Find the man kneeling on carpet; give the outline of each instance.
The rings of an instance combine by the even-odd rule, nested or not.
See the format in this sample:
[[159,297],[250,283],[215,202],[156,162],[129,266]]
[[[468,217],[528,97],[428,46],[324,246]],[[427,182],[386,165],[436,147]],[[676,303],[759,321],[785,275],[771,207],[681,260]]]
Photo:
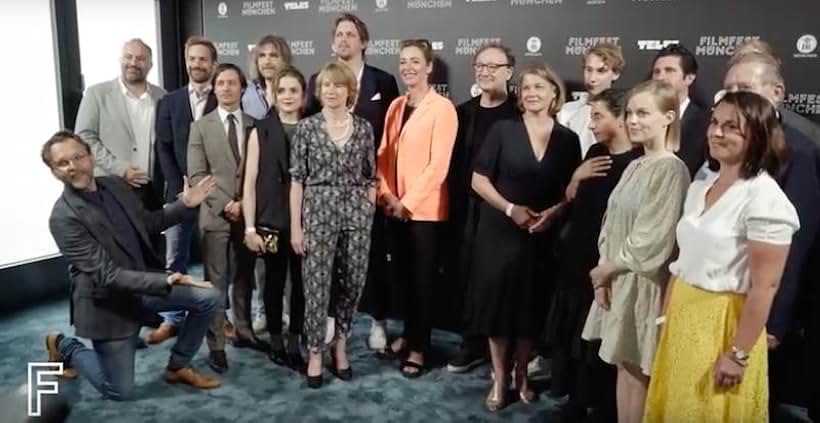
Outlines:
[[148,213],[122,179],[115,176],[94,177],[94,159],[88,144],[77,135],[63,130],[52,136],[42,147],[42,158],[56,178],[65,184],[65,189],[53,208],[49,221],[51,233],[68,264],[71,283],[71,323],[75,326],[77,336],[92,340],[93,350],[76,339],[55,332],[46,336],[49,361],[64,361],[66,370],[62,377],[73,378],[78,373],[88,380],[105,398],[124,401],[133,397],[135,352],[140,328],[160,311],[187,310],[186,323],[179,333],[166,369],[165,378],[168,383],[184,383],[200,389],[210,389],[221,385],[218,380],[197,372],[190,367],[190,361],[199,348],[213,316],[219,295],[210,283],[197,280],[188,275],[149,270],[164,267],[150,245],[149,236],[180,222],[189,210],[197,207],[215,186],[213,177],[206,177],[194,186],[187,186],[187,180],[181,198],[161,210]]

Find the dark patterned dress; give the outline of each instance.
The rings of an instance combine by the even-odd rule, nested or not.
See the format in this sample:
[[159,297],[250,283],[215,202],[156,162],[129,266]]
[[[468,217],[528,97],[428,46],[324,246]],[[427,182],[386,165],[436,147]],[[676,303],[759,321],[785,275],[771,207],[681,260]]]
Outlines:
[[337,335],[349,334],[353,314],[356,309],[366,279],[371,229],[375,207],[368,197],[368,188],[376,188],[373,130],[367,121],[354,115],[352,134],[341,148],[330,139],[324,129],[325,119],[322,113],[318,113],[299,122],[291,142],[290,159],[292,181],[303,184],[304,191],[302,213],[302,222],[307,252],[303,260],[302,269],[305,304],[304,334],[307,347],[312,351],[323,350],[328,313],[335,317]]

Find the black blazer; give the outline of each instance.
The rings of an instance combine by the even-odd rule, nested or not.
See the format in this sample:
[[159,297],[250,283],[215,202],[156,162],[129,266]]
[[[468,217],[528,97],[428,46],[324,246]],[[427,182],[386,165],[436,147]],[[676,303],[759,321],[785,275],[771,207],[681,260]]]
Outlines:
[[[187,175],[187,147],[189,136],[190,126],[193,121],[187,85],[168,94],[160,100],[157,106],[155,131],[156,155],[167,184],[165,192],[165,203],[172,203],[183,189],[183,175]],[[216,108],[217,101],[212,91],[208,96],[203,116]]]
[[681,130],[680,147],[677,153],[678,157],[684,162],[689,170],[692,179],[706,161],[707,131],[710,118],[710,112],[703,109],[691,100],[681,119]]
[[[290,184],[289,163],[289,156],[290,144],[277,113],[269,113],[265,119],[255,121],[259,146],[259,161],[256,182],[256,225],[268,226],[285,232],[289,231],[289,188]],[[245,172],[243,172],[243,186]]]
[[139,200],[119,176],[96,177],[96,183],[110,191],[123,207],[138,235],[143,253],[143,260],[138,260],[129,253],[125,243],[101,213],[79,196],[73,188],[66,186],[62,194],[55,203],[49,220],[50,230],[60,251],[68,262],[71,285],[71,323],[75,326],[77,336],[97,340],[117,339],[133,335],[144,324],[158,316],[143,311],[141,295],[164,296],[170,292],[171,287],[167,282],[163,262],[152,249],[149,237],[181,221],[189,210],[179,201],[157,211],[146,211]]
[[[362,77],[359,95],[353,113],[367,120],[373,128],[376,151],[381,142],[384,126],[385,116],[388,108],[394,99],[399,96],[397,83],[393,75],[382,70],[365,64]],[[305,108],[305,118],[321,111],[321,104],[315,96],[317,74],[313,74],[309,80]]]

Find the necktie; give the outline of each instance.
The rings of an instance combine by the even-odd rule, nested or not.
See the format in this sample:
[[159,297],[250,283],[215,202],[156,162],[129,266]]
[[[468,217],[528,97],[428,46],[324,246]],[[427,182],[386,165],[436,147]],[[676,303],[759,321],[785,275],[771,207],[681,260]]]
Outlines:
[[240,162],[240,154],[238,144],[237,130],[236,123],[236,117],[232,114],[228,114],[228,142],[236,160],[237,164]]

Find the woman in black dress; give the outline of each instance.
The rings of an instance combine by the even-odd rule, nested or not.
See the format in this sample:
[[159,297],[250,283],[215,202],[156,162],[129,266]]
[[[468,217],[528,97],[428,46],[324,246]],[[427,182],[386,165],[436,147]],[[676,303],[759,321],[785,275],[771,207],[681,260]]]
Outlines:
[[501,121],[493,126],[476,161],[471,185],[484,201],[481,206],[475,243],[471,292],[467,311],[472,332],[488,337],[494,373],[494,382],[485,402],[487,410],[494,411],[504,407],[508,382],[507,354],[509,341],[515,340],[515,383],[522,401],[530,403],[535,396],[527,381],[527,366],[533,341],[546,317],[539,312],[549,292],[550,278],[549,273],[555,230],[550,225],[563,201],[565,190],[581,158],[578,136],[553,118],[564,102],[564,85],[552,70],[542,65],[524,69],[519,81],[521,95],[519,105],[523,112],[521,119]]
[[626,95],[623,90],[608,89],[590,98],[591,113],[590,126],[598,142],[590,147],[584,161],[575,172],[566,193],[569,204],[567,222],[562,232],[556,288],[551,303],[545,331],[548,345],[553,346],[551,395],[557,397],[569,394],[569,400],[564,408],[563,421],[582,421],[591,407],[597,421],[615,420],[614,386],[616,370],[599,359],[597,353],[599,342],[592,343],[580,339],[593,296],[589,273],[598,263],[598,238],[608,198],[628,164],[642,154],[642,149],[631,144],[626,133],[623,117]]

